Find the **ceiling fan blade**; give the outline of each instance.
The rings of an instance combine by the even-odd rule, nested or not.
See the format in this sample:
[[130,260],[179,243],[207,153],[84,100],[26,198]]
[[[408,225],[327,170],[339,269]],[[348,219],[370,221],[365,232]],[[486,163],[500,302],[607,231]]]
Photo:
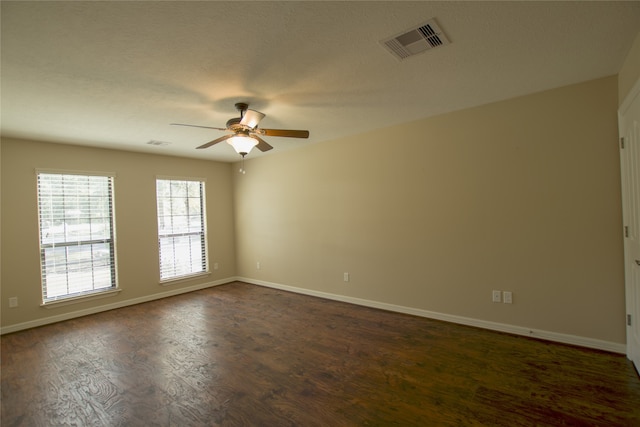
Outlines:
[[207,148],[213,145],[226,140],[236,135],[233,134],[229,134],[221,137],[209,142],[195,148],[200,149],[202,149]]
[[174,123],[169,124],[171,125],[184,126],[202,128],[211,129],[220,130],[224,131],[228,129],[224,128],[214,127],[195,125],[188,124]]
[[257,111],[249,109],[245,111],[243,116],[240,122],[240,124],[247,126],[252,129],[256,127],[261,120],[265,117],[265,114],[261,113]]
[[260,134],[267,136],[287,137],[300,138],[309,138],[309,130],[296,130],[274,129],[264,129],[259,129]]
[[259,150],[263,152],[271,150],[273,147],[265,141],[256,135],[252,135],[252,138],[258,140],[258,144],[256,146]]

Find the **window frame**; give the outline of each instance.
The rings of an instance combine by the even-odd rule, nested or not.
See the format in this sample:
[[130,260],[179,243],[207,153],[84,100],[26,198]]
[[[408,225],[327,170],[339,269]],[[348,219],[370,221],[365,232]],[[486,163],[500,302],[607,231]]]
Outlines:
[[[197,177],[156,176],[156,207],[158,262],[159,284],[165,285],[178,281],[187,280],[210,275],[208,253],[207,221],[206,202],[206,179]],[[161,196],[159,193],[159,181],[166,181],[171,184],[194,183],[199,183],[199,208],[200,227],[198,231],[189,230],[177,232],[163,233],[161,216],[172,218],[185,215],[161,215]],[[174,274],[170,275],[163,275],[163,239],[192,237],[199,236],[199,250],[195,255],[199,255],[200,269],[196,271],[192,271],[181,273],[176,273],[177,267],[175,261],[170,268]],[[195,198],[187,195],[186,197],[178,196],[168,198],[174,200]],[[193,270],[193,255],[190,255],[190,269]],[[175,240],[173,246],[174,250],[176,246]],[[187,215],[187,217],[192,217],[195,215]],[[185,209],[189,210],[189,204]],[[187,227],[191,228],[191,224]]]
[[[115,173],[106,172],[41,169],[35,169],[36,183],[39,254],[41,285],[42,306],[72,302],[89,298],[103,297],[120,292],[117,269],[117,257],[115,205]],[[92,185],[91,180],[96,177],[107,179],[98,189],[106,190],[106,194],[98,199],[106,202],[108,216],[101,217],[104,223],[105,218],[108,229],[105,237],[93,238],[93,230],[89,232],[89,238],[68,238],[67,233],[68,222],[72,221],[74,214],[79,227],[86,224],[78,221],[78,213],[68,214],[66,208],[62,216],[53,214],[53,209],[46,219],[43,215],[46,208],[52,209],[54,205],[44,206],[46,197],[67,197],[64,189],[57,193],[53,192],[43,193],[45,175],[70,176],[86,179],[87,189]],[[82,264],[82,260],[71,261],[69,255],[72,248],[85,248],[90,247],[90,256],[86,261],[91,265],[90,269],[84,269],[83,273],[90,273],[90,290],[81,285],[82,290],[71,291],[72,287],[88,280],[86,276],[79,279],[71,277],[74,265]],[[44,231],[51,231],[51,225],[56,221],[63,221],[64,236],[61,242],[52,237],[50,242],[45,242]],[[67,293],[50,296],[53,292],[50,283],[53,279],[51,275],[61,271],[65,276],[63,286],[67,288]],[[64,261],[62,265],[55,263],[47,263],[47,257],[54,254],[50,253],[62,248],[64,252]],[[95,278],[100,275],[100,267],[107,268],[108,286],[101,286]],[[106,245],[108,251],[107,262],[104,257],[99,257],[93,245]],[[96,196],[87,194],[79,197],[77,192],[73,195],[78,200],[83,200],[86,206],[91,206],[90,200]],[[89,227],[93,226],[95,212],[90,209],[83,218],[89,220]],[[43,226],[48,221],[50,225],[47,229]]]

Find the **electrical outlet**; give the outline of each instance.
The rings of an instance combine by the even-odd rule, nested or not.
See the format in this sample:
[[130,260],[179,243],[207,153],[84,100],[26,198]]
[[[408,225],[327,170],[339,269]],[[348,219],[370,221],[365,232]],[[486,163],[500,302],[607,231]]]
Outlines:
[[504,291],[503,294],[503,303],[510,304],[513,302],[512,297],[512,292],[510,291]]
[[256,265],[256,269],[260,270],[261,266],[260,265],[260,261],[257,261]]
[[492,302],[497,303],[501,302],[501,291],[497,290],[493,290],[492,293]]
[[9,300],[9,306],[10,308],[14,308],[18,307],[18,298],[16,297],[10,297]]
[[348,272],[344,272],[343,278],[344,282],[349,282],[350,278],[350,277]]
[[219,265],[218,263],[214,263],[213,268],[215,269],[213,270],[217,270],[219,269]]

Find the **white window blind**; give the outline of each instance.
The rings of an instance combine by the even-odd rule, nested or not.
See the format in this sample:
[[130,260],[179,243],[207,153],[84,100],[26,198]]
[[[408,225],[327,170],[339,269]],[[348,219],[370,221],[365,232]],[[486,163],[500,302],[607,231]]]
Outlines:
[[113,177],[109,176],[64,174],[60,173],[37,173],[41,268],[43,301],[46,302],[116,289],[116,277],[113,205]]
[[204,196],[204,181],[157,179],[157,199],[158,227],[160,262],[160,281],[170,280],[207,271]]

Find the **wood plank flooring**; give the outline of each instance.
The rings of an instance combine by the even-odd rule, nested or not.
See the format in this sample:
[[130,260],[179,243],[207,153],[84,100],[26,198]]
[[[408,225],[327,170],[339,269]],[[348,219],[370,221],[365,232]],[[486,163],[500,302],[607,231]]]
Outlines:
[[621,355],[573,347],[336,302],[236,282],[222,286],[6,335],[1,338],[1,426],[461,426],[640,426],[640,379],[629,361]]

